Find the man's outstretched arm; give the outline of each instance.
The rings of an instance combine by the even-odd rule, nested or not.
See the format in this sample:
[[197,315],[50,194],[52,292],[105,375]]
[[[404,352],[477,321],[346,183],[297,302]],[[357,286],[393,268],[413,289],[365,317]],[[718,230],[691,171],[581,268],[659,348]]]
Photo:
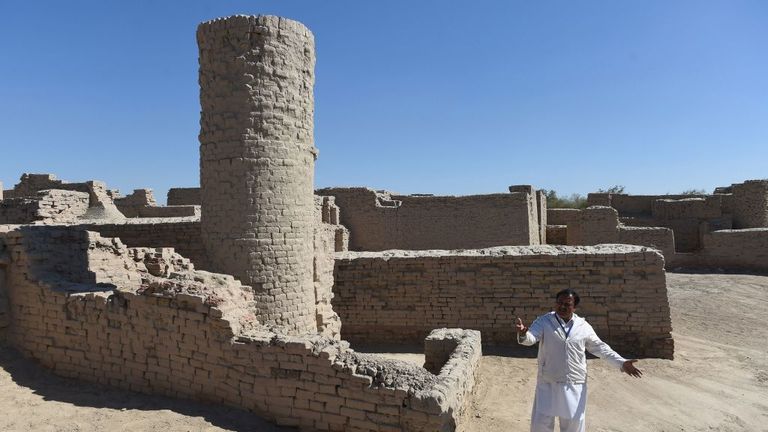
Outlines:
[[591,333],[586,340],[586,347],[587,351],[596,356],[607,361],[617,367],[623,372],[631,376],[638,378],[642,377],[642,371],[633,365],[639,360],[635,359],[627,360],[614,351],[611,347],[600,339],[596,334],[593,329],[589,328]]

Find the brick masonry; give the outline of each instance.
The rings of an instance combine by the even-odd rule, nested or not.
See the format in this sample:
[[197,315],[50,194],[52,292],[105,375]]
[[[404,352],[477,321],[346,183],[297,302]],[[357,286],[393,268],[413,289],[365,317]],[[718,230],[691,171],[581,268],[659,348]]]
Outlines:
[[167,206],[176,205],[201,205],[201,201],[200,188],[194,187],[196,188],[170,188],[167,194]]
[[200,100],[201,104],[200,159],[202,237],[211,267],[217,271],[233,275],[254,289],[259,318],[265,323],[297,334],[316,332],[313,273],[313,226],[314,208],[313,185],[316,150],[313,143],[314,85],[315,48],[313,34],[300,23],[275,16],[234,16],[202,23],[198,28]]
[[138,391],[230,405],[252,411],[279,424],[308,430],[341,431],[455,431],[467,406],[481,356],[479,333],[467,330],[445,330],[431,336],[434,344],[449,337],[455,347],[449,356],[426,354],[428,363],[442,366],[438,375],[411,364],[353,352],[346,343],[319,335],[300,337],[272,333],[259,324],[250,305],[255,299],[253,292],[230,276],[196,271],[187,260],[167,249],[127,248],[119,240],[103,238],[96,233],[61,227],[25,227],[0,233],[0,274],[8,274],[0,284],[0,300],[7,303],[7,313],[0,313],[6,324],[0,331],[19,350],[60,375]]
[[561,214],[567,222],[566,241],[568,245],[627,244],[631,244],[650,247],[654,248],[662,252],[667,262],[675,260],[675,238],[672,230],[664,227],[637,227],[625,226],[619,222],[618,213],[614,208],[602,206],[593,206],[585,209]]
[[675,251],[685,253],[698,253],[703,246],[701,242],[703,236],[713,231],[731,229],[768,228],[768,180],[748,180],[725,187],[716,188],[712,195],[636,195],[597,193],[589,194],[587,203],[591,206],[610,206],[617,210],[621,220],[625,225],[666,227],[674,230],[675,244]]
[[510,344],[514,339],[514,320],[518,316],[528,322],[552,308],[554,294],[562,288],[575,288],[583,298],[579,313],[587,317],[600,335],[615,348],[628,355],[673,358],[673,346],[663,258],[658,251],[643,247],[623,245],[606,245],[590,247],[548,246],[502,247],[471,251],[424,251],[348,252],[339,254],[336,261],[333,305],[343,322],[342,337],[352,342],[413,343],[422,339],[433,329],[443,327],[459,327],[480,330],[485,344]]
[[327,188],[316,191],[321,195],[333,196],[341,210],[341,223],[350,230],[350,250],[377,251],[391,249],[407,249],[411,250],[477,248],[504,245],[522,245],[539,244],[541,235],[537,219],[536,194],[521,192],[466,196],[416,196],[394,195],[388,192],[379,192],[366,188]]
[[34,197],[23,197],[0,200],[0,224],[44,224],[73,223],[85,216],[89,206],[89,193],[73,191],[52,189],[53,190],[41,190],[36,192]]

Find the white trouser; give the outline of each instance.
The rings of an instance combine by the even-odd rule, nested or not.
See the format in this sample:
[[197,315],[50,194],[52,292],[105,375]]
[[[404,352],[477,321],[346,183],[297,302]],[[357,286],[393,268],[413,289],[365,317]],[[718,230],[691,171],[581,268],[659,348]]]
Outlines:
[[540,381],[537,385],[536,392],[532,409],[531,432],[554,432],[555,417],[559,418],[560,432],[585,432],[585,416],[587,396],[587,383],[581,383],[559,384]]
[[[555,425],[555,417],[543,415],[539,413],[534,412],[532,416],[531,427],[531,432],[553,432]],[[585,432],[585,416],[582,414],[579,418],[567,419],[559,417],[560,432]]]

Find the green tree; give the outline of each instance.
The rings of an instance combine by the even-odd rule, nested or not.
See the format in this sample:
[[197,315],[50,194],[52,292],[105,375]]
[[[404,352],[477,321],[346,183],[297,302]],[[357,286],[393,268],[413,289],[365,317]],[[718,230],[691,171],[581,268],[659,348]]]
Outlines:
[[587,199],[582,195],[575,193],[567,197],[558,197],[556,190],[550,190],[542,189],[547,199],[547,208],[580,208],[582,209],[587,207]]
[[697,189],[691,188],[693,189],[688,189],[681,192],[680,195],[705,195],[706,193],[707,192],[703,189]]
[[598,193],[621,194],[625,193],[625,186],[621,185],[614,185],[606,189],[598,189]]

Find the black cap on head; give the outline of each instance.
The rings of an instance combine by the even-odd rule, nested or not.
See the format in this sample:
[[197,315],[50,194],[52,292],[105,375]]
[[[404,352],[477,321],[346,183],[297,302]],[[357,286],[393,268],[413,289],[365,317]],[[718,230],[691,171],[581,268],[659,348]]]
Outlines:
[[555,299],[559,299],[560,296],[572,296],[574,299],[574,306],[578,305],[580,301],[580,297],[579,296],[576,292],[575,290],[568,288],[560,291],[556,294]]

